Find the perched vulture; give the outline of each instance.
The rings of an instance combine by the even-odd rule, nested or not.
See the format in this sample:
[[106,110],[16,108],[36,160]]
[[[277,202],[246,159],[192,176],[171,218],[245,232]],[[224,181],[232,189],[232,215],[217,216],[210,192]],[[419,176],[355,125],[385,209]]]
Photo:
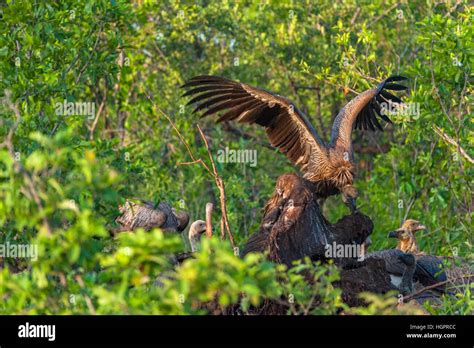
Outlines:
[[448,280],[455,288],[460,286],[462,287],[474,281],[474,269],[469,263],[457,257],[446,257],[429,255],[419,249],[415,235],[417,231],[426,230],[426,226],[415,220],[409,219],[404,222],[400,228],[389,233],[389,237],[398,238],[397,250],[413,253],[419,265],[425,269],[430,276],[425,279],[427,284],[432,284],[443,281]]
[[265,206],[260,229],[249,238],[242,252],[243,256],[251,252],[263,252],[268,251],[271,260],[289,265],[294,261],[307,256],[314,259],[325,259],[326,246],[334,242],[338,244],[362,244],[372,231],[373,225],[368,217],[360,213],[356,213],[342,218],[334,224],[330,224],[323,215],[317,203],[314,191],[314,183],[309,181],[294,174],[284,174],[278,178],[274,193]]
[[[398,287],[402,280],[402,276],[405,270],[406,266],[399,258],[406,253],[397,249],[387,249],[368,253],[365,258],[374,258],[383,259],[385,262],[385,267],[391,278],[392,284]],[[446,280],[446,276],[442,270],[442,263],[440,262],[436,263],[432,258],[418,258],[417,259],[414,275],[414,281],[417,281],[426,286],[432,285]]]
[[157,207],[151,202],[141,200],[141,205],[128,200],[121,206],[119,208],[121,215],[114,220],[119,224],[118,232],[123,231],[131,231],[137,228],[142,228],[146,230],[150,230],[153,228],[159,228],[166,232],[183,232],[189,222],[189,214],[185,212],[178,212],[167,203],[165,202],[160,202]]
[[325,144],[302,112],[287,98],[265,90],[218,76],[197,76],[187,81],[182,87],[188,89],[183,96],[193,96],[188,104],[198,103],[193,112],[205,110],[202,117],[225,111],[219,118],[217,122],[233,120],[242,123],[257,124],[264,127],[271,144],[285,154],[294,165],[298,166],[306,179],[314,183],[317,196],[322,199],[342,192],[344,202],[352,211],[356,210],[357,191],[353,186],[354,164],[351,134],[353,128],[369,130],[383,129],[379,121],[392,122],[384,112],[384,106],[393,103],[397,106],[401,105],[401,100],[386,90],[405,90],[405,86],[395,83],[407,79],[400,76],[390,77],[377,86],[362,93],[348,103],[335,118],[329,144]]

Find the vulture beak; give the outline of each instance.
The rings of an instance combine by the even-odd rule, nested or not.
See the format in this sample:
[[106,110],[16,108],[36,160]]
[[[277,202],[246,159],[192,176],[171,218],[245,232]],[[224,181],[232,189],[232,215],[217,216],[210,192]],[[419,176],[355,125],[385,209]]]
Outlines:
[[396,230],[394,231],[389,232],[388,237],[391,238],[398,238],[398,232],[400,231]]

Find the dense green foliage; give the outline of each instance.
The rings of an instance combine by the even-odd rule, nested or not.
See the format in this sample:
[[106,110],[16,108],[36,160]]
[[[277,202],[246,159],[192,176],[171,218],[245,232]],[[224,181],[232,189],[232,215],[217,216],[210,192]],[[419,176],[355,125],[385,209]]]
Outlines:
[[[318,4],[312,1],[199,1],[128,2],[103,0],[59,1],[9,1],[1,6],[0,39],[0,143],[0,243],[30,243],[38,246],[38,261],[3,259],[3,264],[27,270],[17,274],[6,267],[0,271],[0,312],[5,313],[204,313],[197,303],[216,299],[223,306],[241,302],[243,311],[268,299],[283,299],[289,313],[308,313],[308,305],[317,297],[323,299],[316,314],[329,314],[344,309],[339,291],[330,284],[338,277],[336,269],[304,262],[289,272],[256,254],[239,260],[226,241],[207,240],[195,258],[173,271],[168,256],[185,248],[180,236],[164,236],[160,231],[125,233],[114,239],[109,236],[120,204],[130,197],[167,201],[190,212],[192,219],[203,219],[205,202],[218,202],[219,194],[213,180],[202,166],[179,164],[192,160],[173,128],[157,107],[170,116],[198,159],[209,160],[195,124],[202,126],[214,155],[223,148],[258,150],[257,166],[216,162],[217,170],[225,183],[229,220],[238,246],[259,227],[262,209],[279,175],[295,171],[284,156],[269,148],[263,129],[236,125],[245,137],[226,131],[208,119],[199,120],[184,103],[179,86],[193,75],[217,74],[275,91],[293,100],[306,113],[323,139],[328,140],[332,118],[346,101],[390,75],[399,73],[409,77],[411,89],[404,99],[420,106],[420,114],[394,115],[394,124],[385,133],[355,132],[353,136],[359,168],[355,184],[360,191],[359,208],[374,220],[373,249],[394,246],[385,235],[408,217],[422,221],[429,229],[419,237],[420,247],[431,254],[472,256],[472,186],[474,146],[470,68],[473,61],[473,12],[468,3],[417,1],[322,1]],[[93,103],[96,113],[67,115],[57,109],[64,101]],[[324,205],[324,213],[332,222],[348,212],[337,196]],[[445,304],[441,313],[470,313],[474,304],[465,298]],[[361,314],[388,313],[386,305],[377,298]],[[310,269],[320,281],[318,287],[309,288],[299,272]],[[158,275],[163,286],[153,285]],[[294,306],[289,300],[290,294],[296,298]]]

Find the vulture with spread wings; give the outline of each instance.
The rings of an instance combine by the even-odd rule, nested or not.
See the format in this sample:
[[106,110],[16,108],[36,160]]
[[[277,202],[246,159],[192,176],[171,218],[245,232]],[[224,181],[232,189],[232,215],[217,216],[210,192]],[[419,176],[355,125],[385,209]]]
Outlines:
[[394,104],[400,106],[401,100],[386,90],[405,90],[405,86],[395,83],[407,79],[400,76],[390,77],[377,86],[362,93],[345,105],[334,120],[330,143],[325,144],[301,111],[287,98],[265,90],[218,76],[196,76],[185,83],[182,87],[188,89],[183,96],[193,96],[188,104],[199,103],[193,112],[205,111],[201,117],[223,112],[216,122],[229,121],[236,121],[240,123],[256,123],[264,127],[271,144],[285,154],[294,165],[298,166],[306,179],[314,183],[317,196],[322,199],[342,192],[344,202],[352,211],[356,210],[357,190],[353,187],[354,165],[351,135],[353,128],[369,130],[383,129],[379,121],[391,122],[384,112],[384,105]]

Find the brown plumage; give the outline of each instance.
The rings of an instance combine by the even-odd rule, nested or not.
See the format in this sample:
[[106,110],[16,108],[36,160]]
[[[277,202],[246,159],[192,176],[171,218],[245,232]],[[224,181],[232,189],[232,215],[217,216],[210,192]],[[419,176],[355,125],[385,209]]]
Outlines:
[[124,205],[120,206],[119,208],[121,215],[114,220],[120,225],[117,232],[124,231],[132,231],[137,228],[142,228],[146,230],[150,230],[153,228],[159,228],[166,232],[181,232],[185,229],[189,222],[189,214],[185,212],[178,212],[167,203],[165,202],[160,202],[157,207],[151,202],[141,200],[140,204],[127,200]]
[[187,81],[182,87],[189,89],[183,96],[193,96],[188,104],[199,103],[193,112],[204,110],[203,117],[225,111],[219,118],[217,122],[234,120],[240,123],[258,124],[264,127],[271,144],[285,154],[292,163],[300,168],[306,179],[315,183],[314,188],[318,198],[324,198],[342,192],[345,203],[354,211],[357,192],[353,186],[354,170],[353,152],[351,138],[352,128],[376,130],[383,130],[378,118],[391,123],[383,111],[382,103],[391,103],[400,104],[401,100],[385,90],[403,90],[407,87],[392,82],[405,80],[404,77],[395,76],[387,79],[377,86],[360,94],[346,105],[335,118],[330,143],[326,145],[300,110],[289,100],[277,94],[239,82],[216,76],[197,76]]
[[409,219],[404,222],[400,228],[394,231],[389,234],[390,237],[396,237],[398,240],[397,249],[398,249],[406,253],[410,253],[419,254],[421,253],[418,248],[416,241],[415,234],[418,231],[427,229],[426,227],[418,221],[413,219]]
[[[351,214],[342,218],[334,224],[327,221],[321,212],[317,202],[313,183],[294,174],[284,174],[277,179],[275,190],[265,207],[260,229],[249,238],[241,253],[242,257],[251,252],[267,252],[269,260],[291,266],[293,261],[307,257],[324,262],[331,258],[340,268],[340,280],[333,285],[342,288],[342,300],[351,306],[363,305],[363,300],[358,296],[362,292],[369,292],[383,293],[390,290],[390,278],[384,267],[383,259],[370,259],[358,263],[356,258],[335,258],[326,256],[326,246],[334,243],[343,245],[362,244],[372,232],[373,228],[372,221],[366,216],[360,213]],[[262,311],[268,314],[276,314],[267,308]]]
[[277,179],[275,191],[265,207],[260,230],[250,237],[243,250],[242,255],[252,252],[268,252],[271,260],[289,265],[294,261],[306,256],[316,259],[325,259],[326,245],[336,242],[338,244],[362,244],[372,231],[373,225],[370,219],[365,215],[358,213],[343,217],[334,224],[329,223],[324,217],[316,201],[313,183],[294,174],[284,174]]

